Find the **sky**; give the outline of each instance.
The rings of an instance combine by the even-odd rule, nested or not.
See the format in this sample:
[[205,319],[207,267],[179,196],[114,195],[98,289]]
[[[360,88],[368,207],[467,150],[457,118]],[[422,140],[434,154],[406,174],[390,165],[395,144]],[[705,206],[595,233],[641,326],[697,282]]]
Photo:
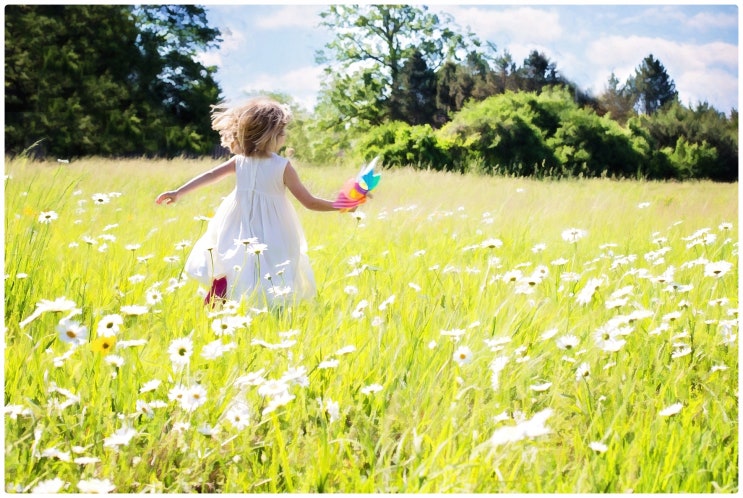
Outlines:
[[[693,106],[704,101],[727,114],[733,108],[738,109],[738,5],[676,4],[576,5],[560,4],[440,4],[426,3],[432,13],[449,13],[463,32],[467,26],[483,41],[494,42],[499,54],[507,49],[519,67],[532,49],[544,53],[556,66],[559,73],[596,97],[604,92],[612,71],[623,84],[650,53],[662,63],[675,85],[682,103]],[[240,102],[251,93],[278,92],[288,94],[308,109],[314,108],[323,77],[322,66],[315,63],[315,53],[333,38],[333,32],[319,26],[320,14],[328,5],[281,4],[229,5],[206,4],[208,20],[211,26],[221,30],[223,41],[219,50],[202,54],[202,62],[219,67],[216,78],[228,102]]]

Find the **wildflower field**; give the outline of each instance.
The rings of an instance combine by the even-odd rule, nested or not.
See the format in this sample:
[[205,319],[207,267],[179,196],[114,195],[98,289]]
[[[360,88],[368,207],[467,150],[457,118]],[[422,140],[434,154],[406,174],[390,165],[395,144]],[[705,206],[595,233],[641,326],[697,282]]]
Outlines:
[[[6,160],[5,172],[4,486],[7,492],[115,492],[119,493],[426,492],[738,492],[738,184],[573,180],[553,181],[467,176],[401,169],[384,171],[374,198],[355,213],[315,213],[299,208],[319,291],[316,300],[279,310],[267,308],[260,299],[208,309],[202,305],[204,290],[180,274],[186,257],[221,200],[234,186],[230,178],[196,192],[172,206],[156,206],[154,197],[213,165],[212,161],[85,160],[66,164]],[[329,199],[357,169],[297,166],[311,192]]]

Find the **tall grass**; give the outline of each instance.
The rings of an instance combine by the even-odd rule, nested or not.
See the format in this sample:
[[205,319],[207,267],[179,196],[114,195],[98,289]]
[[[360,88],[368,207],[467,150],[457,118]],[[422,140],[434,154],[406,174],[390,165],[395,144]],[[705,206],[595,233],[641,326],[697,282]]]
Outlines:
[[[593,180],[551,182],[399,170],[385,171],[377,195],[355,215],[299,211],[319,289],[317,299],[283,310],[264,310],[261,302],[244,302],[216,313],[204,308],[197,284],[181,277],[182,263],[221,199],[232,187],[230,180],[200,190],[173,206],[155,206],[153,197],[212,165],[205,161],[113,161],[89,159],[63,166],[6,160],[5,201],[5,479],[7,491],[223,492],[734,492],[738,491],[738,268],[737,185]],[[309,190],[329,198],[355,169],[298,167]],[[89,332],[76,348],[63,341],[57,325],[67,316]],[[121,318],[111,352],[101,352],[101,323]],[[43,311],[45,302],[65,297],[79,310]],[[43,224],[38,217],[52,210],[59,217]],[[562,238],[569,228],[579,235],[573,243]],[[225,349],[212,355],[218,339]],[[245,317],[233,330],[234,316]]]

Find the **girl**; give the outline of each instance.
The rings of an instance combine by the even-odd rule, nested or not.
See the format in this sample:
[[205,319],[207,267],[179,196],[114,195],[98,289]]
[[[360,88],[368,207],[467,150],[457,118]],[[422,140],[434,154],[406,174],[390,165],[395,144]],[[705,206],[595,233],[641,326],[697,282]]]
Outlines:
[[185,270],[190,276],[211,289],[204,301],[208,304],[218,298],[240,300],[241,296],[261,291],[270,304],[314,297],[316,291],[314,278],[307,254],[307,244],[295,210],[285,193],[286,187],[305,208],[317,211],[337,211],[330,201],[316,197],[306,189],[289,161],[276,153],[285,143],[285,128],[291,118],[290,109],[268,98],[257,98],[233,109],[214,109],[211,126],[220,133],[222,143],[235,155],[229,160],[189,181],[177,189],[160,194],[155,201],[159,204],[175,202],[186,193],[219,180],[232,173],[236,173],[236,187],[222,202],[203,235],[195,244],[186,262]]

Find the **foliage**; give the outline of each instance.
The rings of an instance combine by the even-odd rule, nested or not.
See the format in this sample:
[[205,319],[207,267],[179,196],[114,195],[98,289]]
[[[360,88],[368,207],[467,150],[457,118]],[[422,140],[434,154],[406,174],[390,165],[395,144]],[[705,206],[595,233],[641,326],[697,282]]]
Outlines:
[[728,181],[738,178],[734,170],[721,170],[721,150],[737,158],[730,145],[737,143],[730,124],[721,115],[717,115],[702,107],[694,115],[676,103],[650,117],[645,116],[632,118],[625,129],[608,116],[601,117],[588,107],[580,107],[574,102],[570,89],[553,87],[544,89],[540,94],[524,92],[509,92],[465,105],[441,130],[435,131],[428,127],[407,126],[399,122],[372,128],[356,144],[368,157],[381,153],[387,166],[409,165],[440,170],[523,176],[552,177],[570,176],[669,179],[708,178]]
[[376,156],[380,156],[380,162],[387,167],[396,166],[414,165],[419,168],[430,168],[438,170],[450,169],[448,163],[450,159],[430,125],[424,125],[412,126],[403,122],[391,122],[372,129],[359,140],[358,147],[365,152],[365,159],[368,160]]
[[[656,149],[674,149],[681,143],[682,148],[690,144],[698,144],[697,147],[712,147],[715,151],[711,156],[709,153],[699,156],[699,164],[676,163],[676,167],[685,172],[681,177],[708,178],[718,181],[736,181],[738,177],[738,133],[737,112],[729,119],[705,103],[699,103],[695,109],[688,108],[677,102],[672,103],[650,116],[639,116],[633,120],[633,129],[644,129]],[[689,156],[682,153],[676,154],[676,158]]]
[[[5,180],[4,489],[9,493],[78,492],[93,486],[117,493],[585,493],[739,493],[739,332],[737,186],[704,182],[681,183],[591,180],[541,181],[525,178],[482,177],[406,169],[386,170],[374,197],[353,214],[298,212],[308,240],[319,295],[286,311],[264,309],[261,300],[206,310],[196,284],[181,277],[184,259],[232,182],[213,184],[168,207],[154,205],[155,194],[214,165],[211,160],[111,160],[91,158],[64,165],[7,159]],[[354,167],[301,169],[300,174],[318,193],[331,193],[358,170]],[[75,309],[43,312],[29,322],[35,311],[64,296]],[[69,344],[70,321],[87,328],[79,345]],[[95,348],[104,332],[117,339],[109,354]],[[287,393],[278,404],[271,393]]]
[[16,155],[41,140],[41,149],[36,153],[66,158],[93,155],[153,155],[208,154],[217,140],[209,121],[210,106],[217,102],[219,90],[213,77],[216,68],[207,68],[195,60],[196,52],[212,46],[217,42],[218,31],[208,27],[203,8],[195,6],[11,5],[6,9],[5,22],[6,151]]
[[[475,40],[471,42],[450,27],[450,16],[433,14],[425,6],[399,5],[331,5],[321,15],[321,25],[330,29],[337,35],[317,55],[318,63],[325,64],[328,80],[323,89],[324,98],[329,100],[337,109],[340,120],[361,119],[375,126],[388,119],[394,120],[400,117],[399,103],[404,99],[407,89],[401,85],[403,66],[417,52],[427,68],[434,71],[448,59],[456,57],[456,52],[470,43],[480,43]],[[375,98],[358,99],[358,94],[373,94]]]
[[636,68],[634,77],[630,79],[629,84],[633,91],[637,99],[637,105],[640,111],[646,114],[653,114],[668,104],[678,100],[678,93],[675,88],[675,84],[671,79],[662,63],[649,54],[642,62],[638,68]]

